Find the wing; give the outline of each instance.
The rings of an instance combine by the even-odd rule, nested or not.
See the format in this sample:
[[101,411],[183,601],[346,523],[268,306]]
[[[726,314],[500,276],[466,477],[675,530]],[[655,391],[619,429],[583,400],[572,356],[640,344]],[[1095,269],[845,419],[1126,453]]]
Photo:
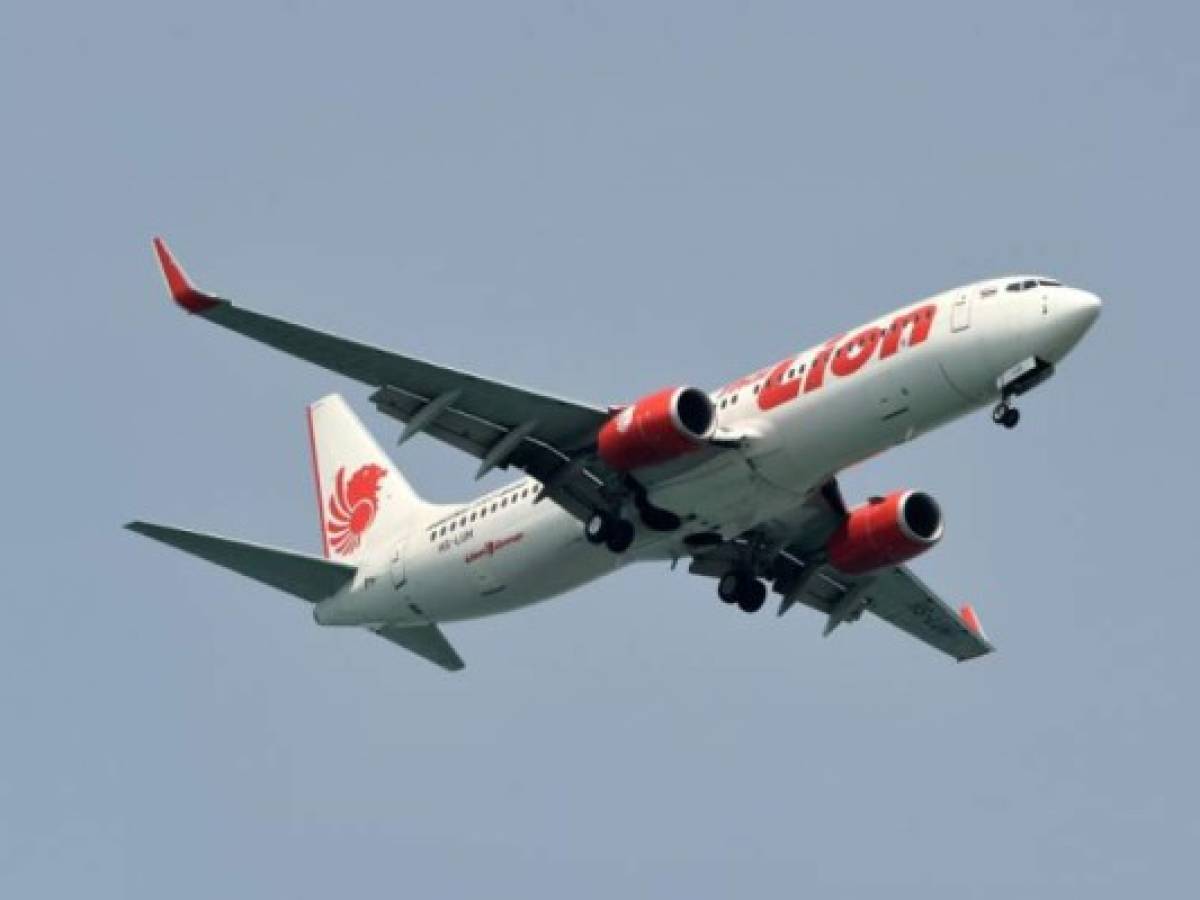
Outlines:
[[821,560],[821,549],[847,513],[836,479],[830,479],[788,518],[772,522],[743,537],[696,553],[688,570],[692,573],[717,577],[740,565],[749,565],[758,574],[773,577],[776,591],[782,595],[779,610],[780,617],[798,602],[826,615],[826,636],[844,623],[857,621],[867,610],[921,641],[963,662],[995,650],[985,637],[974,610],[968,605],[956,612],[905,566],[894,567],[866,576],[847,576]]
[[371,398],[379,410],[406,423],[401,442],[423,431],[481,459],[478,478],[493,468],[519,467],[545,484],[545,495],[582,519],[604,505],[604,487],[613,475],[594,458],[594,441],[599,428],[611,416],[607,409],[548,395],[378,348],[235,306],[232,302],[201,292],[193,284],[160,238],[153,244],[173,299],[186,311],[275,348],[377,388]]
[[829,634],[842,623],[855,621],[865,612],[870,612],[925,643],[961,662],[993,652],[994,648],[984,635],[977,616],[969,605],[956,612],[906,566],[899,566],[866,576],[848,576],[827,565],[814,564],[807,570],[798,564],[790,582],[782,582],[783,592],[780,615],[796,602],[802,603],[827,615],[825,634]]

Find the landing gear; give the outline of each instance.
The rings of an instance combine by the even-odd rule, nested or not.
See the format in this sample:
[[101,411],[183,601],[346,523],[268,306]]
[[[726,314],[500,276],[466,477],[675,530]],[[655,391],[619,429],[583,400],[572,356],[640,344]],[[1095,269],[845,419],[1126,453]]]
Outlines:
[[741,573],[735,572],[729,572],[719,578],[718,585],[718,596],[723,603],[730,604],[736,604],[740,593],[744,577]]
[[1001,425],[1007,429],[1012,429],[1016,427],[1020,419],[1020,413],[1018,409],[1009,405],[1009,401],[1004,399],[994,407],[992,414],[993,421],[997,424]]
[[767,586],[761,581],[755,579],[749,582],[745,594],[738,601],[739,608],[745,613],[755,613],[763,607],[767,596]]
[[628,550],[634,541],[635,531],[632,522],[601,512],[592,515],[585,524],[584,533],[589,543],[606,545],[611,552],[620,554]]
[[718,583],[718,596],[724,602],[731,605],[735,604],[743,611],[749,613],[757,612],[764,605],[767,595],[766,585],[748,572],[732,571],[722,576]]
[[1039,385],[1052,376],[1055,370],[1053,364],[1035,356],[1021,361],[1004,372],[997,380],[997,388],[1002,398],[993,410],[992,416],[994,422],[1008,429],[1014,429],[1020,420],[1020,412],[1011,405],[1013,398],[1023,395]]

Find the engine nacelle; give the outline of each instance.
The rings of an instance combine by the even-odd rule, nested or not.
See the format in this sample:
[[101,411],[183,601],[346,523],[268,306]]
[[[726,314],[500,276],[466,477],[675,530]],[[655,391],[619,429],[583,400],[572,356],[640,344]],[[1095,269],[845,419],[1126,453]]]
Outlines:
[[848,574],[863,574],[908,561],[935,545],[942,537],[944,525],[940,508],[929,494],[912,491],[897,491],[883,498],[876,498],[852,510],[827,544],[828,559],[833,566]]
[[698,449],[716,430],[716,409],[710,397],[702,390],[692,387],[672,387],[652,394],[623,409],[601,427],[598,437],[598,454],[609,467],[622,472],[666,462]]

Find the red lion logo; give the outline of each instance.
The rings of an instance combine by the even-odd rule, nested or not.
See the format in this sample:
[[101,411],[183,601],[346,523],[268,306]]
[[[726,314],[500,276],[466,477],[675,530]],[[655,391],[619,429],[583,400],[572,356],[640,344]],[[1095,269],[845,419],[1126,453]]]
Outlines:
[[379,482],[387,474],[386,470],[376,464],[367,464],[359,468],[346,482],[344,466],[336,473],[334,490],[328,501],[329,520],[326,527],[331,548],[340,555],[348,555],[358,549],[361,544],[362,536],[370,527],[376,516],[378,505]]

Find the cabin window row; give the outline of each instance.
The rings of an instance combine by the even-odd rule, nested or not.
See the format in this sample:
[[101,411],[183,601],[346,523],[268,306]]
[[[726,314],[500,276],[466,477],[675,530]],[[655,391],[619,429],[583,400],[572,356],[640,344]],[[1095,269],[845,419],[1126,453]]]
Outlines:
[[431,542],[454,532],[458,529],[476,521],[484,519],[489,513],[493,514],[511,504],[515,505],[519,500],[526,499],[531,496],[536,499],[538,492],[536,488],[527,487],[495,499],[488,503],[481,504],[479,508],[463,513],[460,517],[445,524],[431,528],[429,532],[429,538]]

